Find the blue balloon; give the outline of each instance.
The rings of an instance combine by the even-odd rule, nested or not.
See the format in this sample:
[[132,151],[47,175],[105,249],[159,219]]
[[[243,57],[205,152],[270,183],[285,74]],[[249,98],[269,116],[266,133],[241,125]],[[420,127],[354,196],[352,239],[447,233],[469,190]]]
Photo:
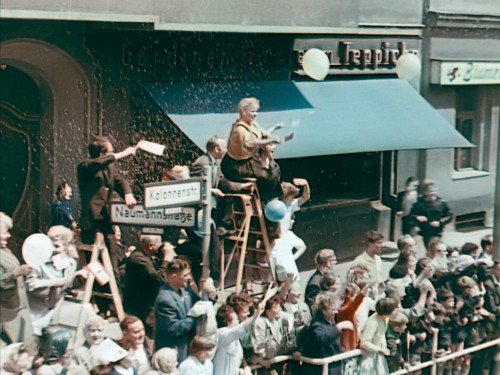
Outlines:
[[272,200],[265,206],[264,211],[266,217],[269,221],[274,222],[279,222],[285,217],[287,209],[285,203],[280,200]]

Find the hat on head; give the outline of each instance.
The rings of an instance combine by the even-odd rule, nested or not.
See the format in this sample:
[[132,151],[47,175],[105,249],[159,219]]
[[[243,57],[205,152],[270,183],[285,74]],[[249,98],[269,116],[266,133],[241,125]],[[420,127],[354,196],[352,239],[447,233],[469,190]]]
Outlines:
[[175,165],[170,171],[166,170],[164,172],[164,176],[165,176],[167,180],[180,180],[189,179],[190,177],[190,171],[188,166],[184,165]]

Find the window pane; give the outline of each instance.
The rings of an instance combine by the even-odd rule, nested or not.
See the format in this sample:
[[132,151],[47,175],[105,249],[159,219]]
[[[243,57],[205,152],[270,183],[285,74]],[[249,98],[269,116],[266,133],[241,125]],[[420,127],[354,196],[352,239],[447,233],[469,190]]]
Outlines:
[[[455,170],[469,169],[474,167],[473,162],[473,148],[460,148],[455,151]],[[456,128],[465,138],[471,142],[473,141],[474,131],[474,120],[470,118],[461,120],[457,118],[457,123]]]

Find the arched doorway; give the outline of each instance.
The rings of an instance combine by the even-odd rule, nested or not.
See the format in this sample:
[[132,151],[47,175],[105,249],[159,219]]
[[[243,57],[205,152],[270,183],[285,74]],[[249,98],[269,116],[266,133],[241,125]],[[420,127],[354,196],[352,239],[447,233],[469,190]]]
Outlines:
[[20,234],[28,234],[36,229],[39,219],[39,192],[40,148],[39,139],[41,111],[40,106],[40,95],[36,83],[27,75],[14,67],[4,65],[0,66],[0,80],[1,84],[0,97],[0,147],[1,151],[0,156],[0,210],[5,212],[16,220],[16,232]]
[[[53,45],[37,39],[13,39],[0,42],[0,66],[3,70],[0,82],[2,92],[17,79],[22,81],[25,89],[33,94],[27,99],[25,91],[12,92],[11,98],[1,97],[0,123],[2,124],[2,142],[8,144],[11,149],[6,157],[2,156],[2,169],[8,171],[24,163],[27,172],[20,176],[10,172],[1,184],[20,186],[14,195],[9,188],[2,190],[0,209],[8,211],[14,218],[14,249],[30,233],[46,230],[50,222],[50,213],[49,206],[53,198],[54,189],[61,180],[68,180],[76,185],[76,166],[86,153],[85,146],[95,123],[95,103],[93,103],[95,84],[91,84],[87,73],[77,61],[65,51]],[[19,109],[24,105],[29,107],[29,111]]]

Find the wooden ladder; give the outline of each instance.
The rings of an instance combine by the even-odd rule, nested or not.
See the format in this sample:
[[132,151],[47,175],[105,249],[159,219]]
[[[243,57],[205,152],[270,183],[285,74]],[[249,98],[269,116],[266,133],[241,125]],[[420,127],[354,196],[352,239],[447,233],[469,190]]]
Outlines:
[[[225,258],[225,251],[222,252],[221,283],[221,287],[225,289],[225,279],[234,260],[238,258],[238,264],[235,288],[237,293],[241,292],[243,289],[251,294],[256,294],[261,292],[254,293],[253,284],[267,284],[275,280],[275,269],[271,253],[270,243],[263,209],[256,183],[252,180],[254,185],[249,194],[227,194],[225,195],[232,198],[231,209],[231,215],[235,230],[235,234],[224,238],[223,248],[225,249],[228,242],[231,249],[226,263]],[[245,287],[242,286],[245,279]]]

